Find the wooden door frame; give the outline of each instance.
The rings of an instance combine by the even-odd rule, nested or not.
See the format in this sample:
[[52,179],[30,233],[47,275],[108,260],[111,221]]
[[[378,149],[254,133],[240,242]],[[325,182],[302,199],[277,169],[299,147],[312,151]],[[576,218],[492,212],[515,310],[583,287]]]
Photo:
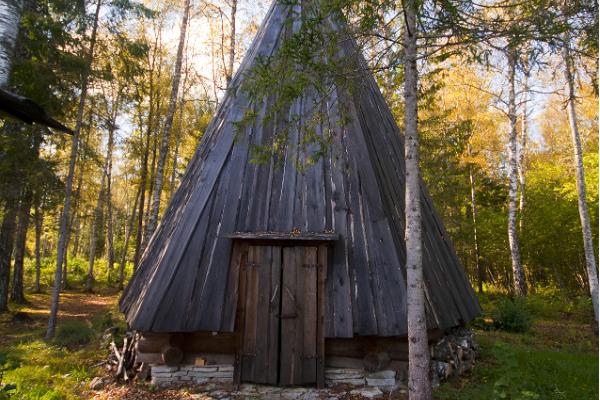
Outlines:
[[[245,305],[247,286],[245,275],[247,263],[248,246],[256,246],[304,247],[308,246],[317,248],[317,327],[316,350],[317,356],[316,363],[316,386],[322,389],[325,385],[325,286],[330,257],[329,241],[325,241],[321,238],[314,240],[288,240],[266,239],[262,237],[252,240],[252,238],[245,237],[234,241],[232,248],[231,263],[230,269],[234,271],[239,267],[238,273],[239,277],[237,303],[237,310],[235,320],[236,350],[234,369],[234,384],[239,386],[242,382],[242,368],[244,332],[246,314]],[[233,263],[238,263],[238,267],[234,266]]]

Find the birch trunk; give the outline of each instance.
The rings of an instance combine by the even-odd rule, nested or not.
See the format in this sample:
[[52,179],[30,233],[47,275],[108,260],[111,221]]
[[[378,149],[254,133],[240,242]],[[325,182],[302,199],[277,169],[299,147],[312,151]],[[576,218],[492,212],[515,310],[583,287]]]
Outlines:
[[140,180],[140,199],[137,219],[137,229],[136,242],[134,256],[134,269],[137,268],[142,251],[142,246],[144,230],[143,228],[144,214],[144,207],[146,190],[147,180],[148,164],[150,140],[149,132],[146,138],[145,150],[142,162],[142,168]]
[[13,271],[12,288],[10,298],[14,302],[22,304],[26,301],[24,293],[23,281],[24,265],[24,260],[26,248],[26,243],[27,231],[29,226],[30,216],[30,212],[32,204],[32,194],[29,189],[25,189],[19,208],[17,225],[15,235],[15,251]]
[[59,240],[57,252],[57,258],[50,313],[46,335],[46,340],[50,340],[54,337],[59,304],[62,276],[62,267],[66,251],[67,238],[68,234],[67,229],[71,205],[72,188],[79,143],[79,136],[81,129],[87,93],[89,77],[89,71],[92,65],[99,17],[102,0],[97,0],[89,48],[86,61],[86,70],[82,78],[81,93],[78,108],[75,129],[72,138],[71,150],[68,175],[66,180],[65,197],[64,206],[60,217],[59,232]]
[[226,79],[227,87],[229,87],[233,74],[235,60],[236,48],[235,50],[236,42],[236,24],[237,4],[237,0],[231,0],[230,21],[230,37],[229,60],[229,64],[228,68],[226,72]]
[[151,210],[150,211],[147,233],[148,239],[156,228],[160,206],[163,185],[164,171],[169,145],[169,139],[176,107],[181,76],[183,53],[190,10],[190,0],[185,0],[184,11],[181,25],[180,34],[175,65],[172,78],[172,84],[167,113],[163,128],[162,137],[154,180],[154,185]]
[[88,271],[86,280],[85,291],[91,293],[95,279],[94,274],[94,266],[97,248],[98,235],[102,233],[103,207],[105,192],[106,165],[102,172],[101,184],[94,213],[94,219],[91,228],[90,240],[89,261]]
[[107,183],[105,196],[106,194],[107,218],[107,260],[108,280],[110,284],[114,263],[114,248],[113,215],[112,192],[112,169],[113,159],[114,137],[114,132],[116,125],[116,118],[119,107],[117,101],[108,133],[108,137],[106,161],[106,177]]
[[170,181],[169,192],[169,200],[170,200],[175,190],[175,184],[177,172],[179,151],[183,134],[183,123],[185,107],[185,102],[186,84],[188,77],[188,69],[186,66],[182,87],[182,94],[179,101],[180,105],[180,110],[179,125],[176,137],[175,150],[174,148],[173,161]]
[[40,283],[41,261],[41,238],[43,222],[43,215],[40,204],[37,204],[35,208],[35,214],[34,218],[35,230],[35,272],[34,293],[41,293]]
[[524,273],[521,263],[519,243],[517,228],[517,194],[518,190],[517,145],[517,116],[515,92],[515,86],[517,54],[514,49],[507,50],[508,72],[509,96],[508,102],[509,132],[509,141],[508,146],[509,158],[508,162],[509,182],[508,229],[508,235],[511,258],[513,278],[513,285],[515,294],[519,296],[526,296],[527,290]]
[[[483,284],[485,280],[485,271],[483,267],[480,262],[479,250],[477,232],[477,210],[476,195],[475,180],[472,165],[469,165],[469,176],[471,196],[471,214],[473,226],[473,236],[475,259],[475,265],[477,273],[478,279],[478,289],[479,293],[483,293]],[[470,142],[467,146],[468,157],[472,156],[472,150]]]
[[15,45],[19,29],[20,17],[22,6],[22,0],[3,0],[0,4],[0,88],[5,88],[8,84],[12,63],[14,56]]
[[406,29],[404,33],[404,62],[405,144],[406,176],[405,203],[406,229],[405,234],[407,261],[406,259],[407,283],[407,310],[408,324],[409,366],[408,389],[410,400],[428,400],[432,398],[429,370],[430,353],[428,343],[425,310],[425,298],[422,262],[421,201],[419,163],[419,140],[417,128],[418,112],[417,106],[418,74],[416,61],[417,55],[417,31],[416,20],[417,4],[416,0],[406,0],[404,10],[406,21]]
[[129,219],[127,226],[126,224],[125,240],[122,254],[119,268],[118,289],[122,290],[124,286],[124,272],[126,263],[129,244],[131,233],[133,229],[133,225],[135,221],[136,211],[136,206],[141,193],[141,186],[137,191],[136,197],[131,210],[131,215]]
[[528,104],[529,86],[528,81],[529,75],[529,71],[527,63],[525,63],[524,70],[524,76],[523,91],[525,97],[523,101],[521,120],[521,129],[518,164],[519,186],[519,234],[522,234],[524,216],[525,202],[525,190],[526,186],[525,169],[525,156],[527,143],[528,127]]
[[566,33],[562,52],[565,78],[567,85],[567,109],[572,139],[573,145],[575,170],[576,172],[576,182],[578,193],[578,205],[583,237],[585,258],[590,292],[594,309],[595,320],[598,321],[598,278],[594,246],[588,207],[587,202],[587,194],[583,163],[583,155],[580,136],[577,123],[577,118],[575,101],[576,97],[573,73],[572,61],[570,53],[570,38]]

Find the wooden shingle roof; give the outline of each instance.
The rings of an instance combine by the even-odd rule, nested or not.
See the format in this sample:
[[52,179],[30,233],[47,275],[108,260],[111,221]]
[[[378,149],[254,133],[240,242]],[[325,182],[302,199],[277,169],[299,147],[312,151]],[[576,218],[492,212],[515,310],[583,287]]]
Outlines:
[[[403,336],[407,334],[404,227],[404,151],[402,135],[372,76],[365,67],[357,70],[359,84],[351,91],[338,86],[324,101],[309,90],[293,102],[287,112],[273,119],[263,117],[273,104],[274,95],[252,100],[238,87],[258,57],[269,57],[281,43],[291,6],[274,3],[269,11],[214,118],[207,130],[157,230],[151,238],[139,265],[121,299],[120,306],[132,330],[160,332],[233,331],[236,311],[236,293],[229,293],[229,262],[234,236],[257,232],[331,234],[333,255],[328,268],[326,288],[326,337],[351,337],[355,335]],[[424,186],[422,193],[424,275],[426,282],[428,329],[452,327],[473,319],[480,311],[475,295]],[[322,111],[326,116],[316,130],[318,135],[331,135],[327,153],[312,166],[301,169],[296,167],[298,159],[306,156],[299,150],[307,132],[302,121],[310,107],[319,102],[324,104]],[[252,146],[267,144],[282,128],[288,131],[288,144],[281,165],[250,163]],[[256,121],[239,134],[235,125],[249,108],[257,111]],[[351,39],[340,48],[341,56],[351,58],[360,65],[365,65]],[[341,106],[346,114],[341,124]]]

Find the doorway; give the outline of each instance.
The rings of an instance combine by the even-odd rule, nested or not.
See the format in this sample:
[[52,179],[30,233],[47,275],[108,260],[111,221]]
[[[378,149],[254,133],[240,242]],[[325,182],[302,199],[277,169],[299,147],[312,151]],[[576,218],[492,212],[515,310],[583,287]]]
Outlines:
[[276,385],[303,385],[316,384],[320,386],[324,378],[323,363],[324,344],[323,323],[324,306],[323,298],[326,262],[326,246],[312,245],[260,245],[248,244],[243,246],[240,269],[239,301],[238,305],[239,315],[237,331],[240,335],[238,364],[240,381]]

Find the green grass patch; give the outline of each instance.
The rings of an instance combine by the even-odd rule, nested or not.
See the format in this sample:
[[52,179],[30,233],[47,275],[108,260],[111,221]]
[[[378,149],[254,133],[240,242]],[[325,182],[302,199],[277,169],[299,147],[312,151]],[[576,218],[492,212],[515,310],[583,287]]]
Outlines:
[[455,400],[503,399],[516,400],[565,400],[592,399],[598,397],[598,358],[595,354],[583,353],[578,354],[547,350],[538,350],[499,341],[480,340],[482,347],[482,356],[471,375],[462,381],[448,382],[436,391],[436,399]]
[[12,344],[11,348],[0,350],[0,360],[4,360],[0,365],[4,373],[3,378],[3,384],[16,384],[16,389],[12,398],[28,400],[39,399],[81,399],[84,383],[100,372],[94,365],[98,362],[98,358],[103,356],[105,352],[97,348],[97,344],[75,351],[71,351],[54,345],[50,345],[41,340]]
[[72,347],[89,343],[94,335],[94,332],[85,320],[69,320],[61,323],[57,328],[54,343],[60,346],[68,347]]

